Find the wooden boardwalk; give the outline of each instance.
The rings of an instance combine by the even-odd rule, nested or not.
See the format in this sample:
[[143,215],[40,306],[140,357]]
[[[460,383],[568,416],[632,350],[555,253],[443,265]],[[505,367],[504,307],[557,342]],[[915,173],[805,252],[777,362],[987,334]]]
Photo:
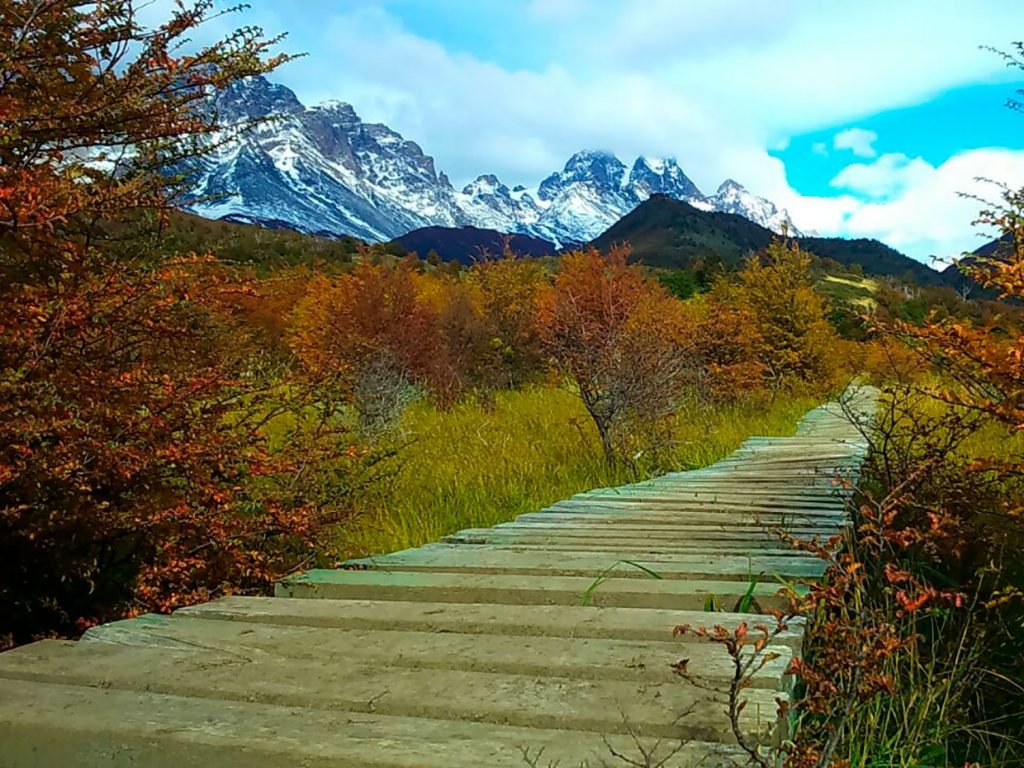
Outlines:
[[[722,647],[670,633],[676,624],[735,626],[750,616],[735,612],[754,581],[752,610],[778,604],[779,581],[815,578],[822,564],[781,544],[774,531],[781,527],[800,537],[831,536],[848,523],[837,476],[855,477],[867,445],[834,404],[809,412],[792,438],[756,437],[714,466],[619,488],[590,491],[503,525],[458,532],[439,543],[352,563],[349,569],[311,571],[279,585],[275,598],[226,598],[164,616],[151,615],[92,628],[80,642],[44,641],[0,654],[0,768],[135,766],[143,768],[320,768],[350,766],[458,768],[626,765],[612,750],[643,766],[643,751],[653,755],[651,766],[741,766],[721,693],[733,671]],[[744,693],[743,730],[768,741],[783,739],[787,724],[776,719],[777,699],[789,696],[785,668],[802,643],[801,627],[795,625],[764,652],[777,654]],[[695,686],[676,675],[670,665],[683,659],[704,685]],[[861,389],[856,409],[870,412],[873,393]],[[606,577],[581,606],[581,599],[602,572]],[[656,580],[625,560],[660,574]]]

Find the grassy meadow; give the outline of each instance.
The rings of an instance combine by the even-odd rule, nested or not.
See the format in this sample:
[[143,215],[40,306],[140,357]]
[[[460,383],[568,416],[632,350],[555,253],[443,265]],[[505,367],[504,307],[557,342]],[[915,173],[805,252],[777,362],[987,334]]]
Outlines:
[[[343,550],[352,555],[377,554],[421,545],[461,529],[492,526],[591,488],[635,482],[644,471],[625,468],[611,470],[604,461],[594,429],[577,396],[565,389],[539,387],[498,393],[491,408],[469,400],[443,412],[426,402],[417,403],[404,414],[398,430],[411,442],[398,453],[398,474],[387,484],[373,487],[356,501],[362,515],[344,535]],[[754,397],[726,406],[692,406],[682,408],[676,417],[674,446],[662,457],[663,469],[682,470],[705,466],[731,453],[750,435],[791,435],[799,418],[819,401],[807,396],[784,395],[769,403],[766,397]]]
[[816,285],[819,291],[828,298],[835,305],[845,305],[869,311],[877,307],[878,303],[876,297],[879,287],[879,280],[850,274],[839,275],[827,274],[822,277]]

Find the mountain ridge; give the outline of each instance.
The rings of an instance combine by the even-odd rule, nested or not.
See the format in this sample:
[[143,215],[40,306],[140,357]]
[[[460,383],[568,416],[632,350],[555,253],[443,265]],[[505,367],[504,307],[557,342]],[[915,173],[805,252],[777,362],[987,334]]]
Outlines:
[[535,188],[508,187],[493,174],[482,174],[458,191],[419,145],[380,123],[365,123],[348,102],[330,101],[306,107],[288,87],[254,76],[216,95],[211,106],[228,126],[262,118],[271,119],[247,132],[231,136],[201,161],[193,194],[185,208],[202,216],[292,227],[301,232],[354,236],[372,242],[384,242],[424,227],[478,227],[542,238],[560,244],[591,241],[653,194],[665,194],[708,210],[722,209],[748,217],[775,231],[797,231],[787,213],[729,179],[711,196],[704,195],[673,158],[639,157],[628,167],[612,153],[587,149],[573,154],[562,169],[542,179]]
[[485,257],[501,257],[506,249],[518,256],[532,257],[555,256],[558,250],[554,243],[528,235],[503,233],[499,231],[471,226],[466,226],[458,228],[427,227],[410,232],[391,241],[411,253],[415,252],[420,258],[428,259],[433,250],[442,261],[459,263],[466,265]]
[[[632,260],[654,268],[693,269],[701,264],[719,263],[737,268],[747,254],[763,250],[777,234],[736,214],[702,210],[691,204],[660,194],[655,194],[589,243],[574,244],[558,250],[553,243],[531,238],[527,247],[514,234],[509,242],[512,252],[525,256],[554,255],[576,247],[593,246],[601,250],[627,243],[631,246]],[[859,264],[868,276],[889,276],[923,286],[950,285],[947,276],[875,240],[811,237],[791,238],[813,255],[836,262],[844,268]],[[392,241],[423,258],[433,249],[445,261],[471,262],[485,251],[500,256],[507,236],[499,231],[469,227],[457,228],[429,227],[406,234]]]
[[[701,210],[686,202],[655,194],[590,243],[601,250],[617,244],[629,243],[635,260],[654,267],[689,268],[699,260],[719,260],[736,267],[746,254],[764,249],[776,235],[770,230],[734,213]],[[902,277],[908,274],[920,285],[942,285],[946,283],[942,274],[876,240],[810,237],[802,236],[793,238],[802,247],[819,257],[834,260],[846,268],[858,263],[868,275]]]

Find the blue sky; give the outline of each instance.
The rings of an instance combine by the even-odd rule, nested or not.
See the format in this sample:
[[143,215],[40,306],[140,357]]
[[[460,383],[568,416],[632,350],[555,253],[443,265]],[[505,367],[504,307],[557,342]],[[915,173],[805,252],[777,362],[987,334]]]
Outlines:
[[790,137],[785,148],[771,152],[785,163],[790,183],[803,194],[828,195],[836,189],[830,182],[849,164],[849,154],[834,147],[835,135],[844,134],[851,140],[850,132],[864,131],[860,138],[870,140],[869,132],[878,137],[869,143],[875,154],[867,153],[868,158],[893,153],[909,153],[937,167],[964,150],[988,147],[1024,148],[1024,115],[1005,108],[1006,98],[1013,93],[1014,87],[999,83],[954,88],[938,94],[922,103],[880,112],[846,123]]
[[506,184],[535,184],[579,148],[611,149],[628,163],[638,154],[673,156],[707,193],[730,176],[788,209],[799,228],[831,235],[876,237],[921,260],[954,255],[981,242],[971,224],[978,206],[957,193],[992,194],[975,176],[1024,186],[1024,117],[1002,106],[1024,78],[981,45],[1005,49],[1024,36],[1024,2],[1018,0],[497,0],[251,0],[253,8],[233,20],[262,24],[268,33],[290,32],[285,49],[309,54],[274,74],[307,104],[330,98],[351,102],[363,119],[384,122],[419,144],[458,185],[484,173],[496,173]]

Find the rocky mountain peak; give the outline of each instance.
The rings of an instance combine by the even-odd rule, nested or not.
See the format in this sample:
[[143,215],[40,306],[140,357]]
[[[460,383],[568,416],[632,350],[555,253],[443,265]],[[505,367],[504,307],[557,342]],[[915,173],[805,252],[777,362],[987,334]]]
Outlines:
[[213,101],[222,121],[230,125],[270,116],[277,118],[252,131],[242,133],[203,159],[203,168],[191,210],[202,215],[291,226],[302,231],[338,235],[347,234],[373,241],[387,240],[425,226],[472,226],[540,237],[558,243],[591,241],[653,194],[664,195],[706,210],[723,210],[741,215],[777,231],[789,221],[787,214],[728,179],[711,198],[705,197],[673,158],[639,157],[629,168],[611,152],[585,149],[570,156],[562,170],[550,175],[534,190],[520,185],[511,190],[493,174],[483,174],[457,191],[420,146],[383,124],[363,122],[351,104],[333,99],[307,109],[290,89],[253,76],[218,94]]
[[228,123],[274,115],[286,115],[298,113],[305,109],[293,91],[283,85],[272,83],[262,76],[253,76],[237,82],[230,87],[218,93],[215,99],[215,105],[221,120]]
[[734,194],[747,191],[744,187],[733,179],[726,179],[719,187],[716,193],[717,195]]
[[464,187],[463,193],[469,195],[483,195],[502,194],[506,196],[510,194],[508,187],[499,181],[499,179],[493,174],[486,174],[480,176],[472,182]]
[[537,192],[540,199],[548,201],[555,199],[572,184],[587,184],[599,189],[614,193],[622,188],[627,172],[626,166],[613,154],[603,151],[585,150],[573,154],[566,163],[562,171],[551,175],[541,182]]
[[703,195],[694,183],[686,176],[674,158],[657,159],[641,156],[635,161],[629,176],[629,183],[638,199],[642,201],[653,194],[665,194],[678,199],[704,199]]
[[327,100],[311,108],[311,111],[316,111],[324,114],[341,125],[355,125],[362,122],[352,105],[346,102],[335,100]]

